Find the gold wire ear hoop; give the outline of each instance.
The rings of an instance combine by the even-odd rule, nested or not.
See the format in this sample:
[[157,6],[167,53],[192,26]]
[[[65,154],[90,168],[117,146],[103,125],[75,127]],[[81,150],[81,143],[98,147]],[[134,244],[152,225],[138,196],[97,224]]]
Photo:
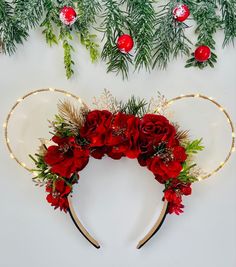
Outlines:
[[[61,93],[68,97],[72,97],[78,100],[81,104],[86,105],[81,99],[81,98],[64,90],[49,88],[44,89],[40,89],[30,92],[17,100],[17,101],[13,106],[7,116],[5,123],[3,124],[5,140],[11,158],[15,160],[20,166],[31,172],[30,168],[26,166],[26,164],[18,159],[11,148],[10,143],[8,136],[8,126],[10,118],[14,111],[17,106],[26,98],[32,95],[36,95],[42,92],[56,92]],[[198,94],[190,94],[188,95],[182,95],[174,98],[168,101],[168,105],[170,105],[175,101],[186,98],[201,98],[209,101],[216,105],[225,115],[229,124],[231,128],[232,134],[232,139],[230,151],[224,161],[220,163],[218,167],[214,170],[203,177],[199,177],[199,180],[205,179],[209,177],[221,169],[229,159],[232,154],[235,150],[235,136],[234,127],[231,119],[229,115],[223,107],[210,97]],[[166,217],[168,208],[168,202],[164,200],[163,207],[161,213],[156,222],[150,230],[139,242],[136,249],[139,249],[151,239],[158,231],[162,225]],[[75,212],[72,202],[70,197],[68,197],[69,207],[69,213],[71,218],[75,225],[81,233],[92,245],[98,249],[100,246],[98,242],[92,237],[82,224]]]
[[220,170],[227,162],[235,150],[235,132],[233,123],[229,115],[225,109],[217,102],[211,97],[209,97],[199,94],[190,94],[186,95],[181,95],[170,100],[169,100],[167,104],[170,106],[174,102],[178,100],[189,98],[198,98],[206,100],[214,104],[226,117],[228,123],[231,129],[231,134],[232,136],[230,149],[224,161],[220,162],[218,166],[215,169],[208,173],[202,176],[200,176],[199,175],[198,180],[202,180],[208,178]]

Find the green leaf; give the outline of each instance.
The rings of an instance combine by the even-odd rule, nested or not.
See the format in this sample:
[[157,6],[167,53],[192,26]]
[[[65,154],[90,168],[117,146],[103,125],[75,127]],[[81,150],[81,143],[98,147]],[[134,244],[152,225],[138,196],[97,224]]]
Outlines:
[[186,148],[185,149],[187,154],[189,155],[198,153],[198,152],[203,150],[204,148],[204,146],[202,144],[202,139],[198,139],[194,140],[190,142],[188,142],[182,145]]
[[74,72],[72,68],[73,64],[74,66],[74,61],[72,59],[71,53],[74,49],[73,48],[68,42],[69,41],[65,40],[63,41],[64,55],[64,63],[66,71],[66,75],[67,79],[71,78],[71,76],[72,76]]

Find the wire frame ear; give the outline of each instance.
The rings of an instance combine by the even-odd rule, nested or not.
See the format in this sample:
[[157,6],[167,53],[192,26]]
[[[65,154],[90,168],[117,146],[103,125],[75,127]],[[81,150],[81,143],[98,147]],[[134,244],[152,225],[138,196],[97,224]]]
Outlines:
[[223,168],[230,158],[235,150],[235,132],[233,123],[231,118],[227,111],[217,102],[211,97],[199,94],[186,94],[188,95],[184,95],[178,96],[168,101],[168,106],[171,106],[174,102],[179,101],[185,99],[193,98],[202,99],[207,101],[215,105],[219,110],[219,111],[223,113],[226,119],[226,120],[230,127],[231,133],[231,141],[230,148],[225,158],[222,162],[220,162],[218,166],[211,171],[203,175],[198,177],[198,180],[202,180],[210,177],[216,173]]
[[87,106],[82,100],[80,97],[73,94],[64,90],[51,88],[47,88],[45,89],[40,89],[32,91],[21,97],[20,97],[12,107],[9,112],[3,125],[4,131],[5,143],[6,141],[7,148],[10,154],[10,157],[16,161],[20,166],[31,172],[31,167],[29,166],[19,158],[13,150],[9,137],[9,123],[12,116],[15,112],[17,107],[25,100],[32,96],[39,95],[37,94],[48,92],[54,93],[58,93],[65,97],[70,97],[76,100],[82,105]]

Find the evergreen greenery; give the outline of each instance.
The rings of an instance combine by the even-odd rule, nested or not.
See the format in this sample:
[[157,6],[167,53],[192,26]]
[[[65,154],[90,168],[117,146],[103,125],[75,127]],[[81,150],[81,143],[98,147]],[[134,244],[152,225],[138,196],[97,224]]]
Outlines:
[[[10,55],[16,51],[18,45],[23,43],[28,38],[30,30],[40,26],[47,42],[51,46],[61,43],[64,49],[64,60],[67,79],[71,77],[74,71],[73,57],[75,53],[72,45],[79,39],[81,43],[89,52],[92,62],[96,61],[99,57],[100,53],[96,35],[91,32],[97,30],[103,32],[105,44],[101,50],[101,56],[107,63],[107,70],[122,74],[123,78],[128,78],[129,66],[134,65],[134,69],[138,70],[143,67],[148,70],[152,68],[165,68],[170,61],[179,56],[191,57],[187,60],[186,67],[196,67],[203,68],[208,66],[213,67],[217,60],[215,49],[215,33],[221,29],[224,33],[223,46],[233,43],[236,36],[236,0],[199,0],[165,1],[164,5],[159,4],[157,0],[32,0],[0,0],[0,42],[3,52]],[[205,62],[197,62],[193,56],[194,46],[186,36],[188,32],[188,26],[195,26],[194,20],[196,24],[195,31],[198,38],[195,46],[206,45],[212,49],[211,58]],[[119,51],[116,44],[118,37],[125,32],[133,37],[135,45],[133,54],[124,54]],[[72,6],[76,11],[79,19],[70,27],[63,25],[59,18],[60,9],[65,6]],[[191,14],[190,19],[182,23],[176,21],[173,17],[173,9],[179,3],[187,4]]]

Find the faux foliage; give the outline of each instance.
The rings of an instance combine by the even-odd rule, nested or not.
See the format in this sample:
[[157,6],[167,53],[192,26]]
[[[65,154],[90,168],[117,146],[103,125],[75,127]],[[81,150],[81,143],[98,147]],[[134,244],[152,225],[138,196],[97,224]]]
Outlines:
[[[223,47],[234,42],[236,35],[236,0],[198,0],[166,1],[162,4],[155,0],[82,0],[78,1],[72,0],[0,0],[0,45],[4,53],[10,55],[16,51],[18,45],[23,43],[28,38],[30,30],[40,26],[49,46],[60,44],[64,47],[64,61],[67,79],[73,75],[75,67],[73,58],[78,57],[77,52],[74,46],[78,41],[89,51],[92,63],[100,57],[107,62],[107,71],[121,74],[123,78],[128,78],[130,65],[134,65],[134,70],[157,68],[166,68],[169,62],[180,56],[187,58],[186,67],[197,67],[201,69],[208,66],[213,67],[217,61],[215,37],[216,32],[220,30],[224,32]],[[116,44],[118,36],[125,33],[133,37],[135,46],[131,54],[124,54],[119,51]],[[71,6],[76,10],[77,20],[71,27],[63,25],[59,18],[60,9],[65,6]],[[173,17],[173,9],[179,3],[186,4],[190,10],[190,18],[184,22],[177,22]],[[202,45],[208,45],[212,51],[210,59],[205,62],[199,62],[195,60],[193,53],[196,47]],[[194,27],[197,38],[195,45],[188,38],[188,27]],[[99,48],[100,39],[93,33],[97,30],[104,33],[104,46]]]

